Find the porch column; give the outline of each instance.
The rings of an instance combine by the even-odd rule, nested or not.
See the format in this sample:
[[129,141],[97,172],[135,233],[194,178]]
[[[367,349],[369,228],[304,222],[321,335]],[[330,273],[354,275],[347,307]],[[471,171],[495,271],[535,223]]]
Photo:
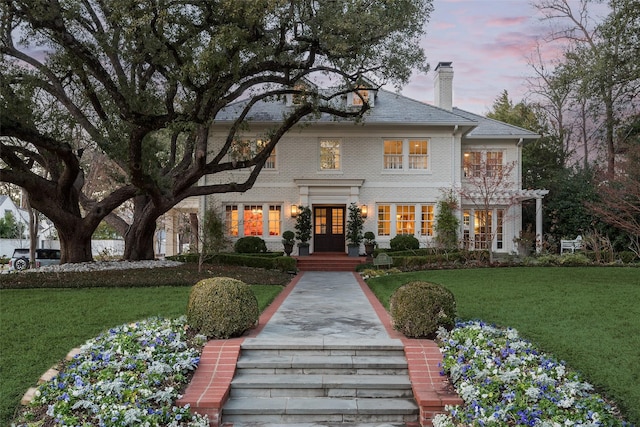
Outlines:
[[176,246],[176,225],[175,211],[172,209],[165,214],[166,217],[165,222],[165,256],[177,255]]
[[[539,235],[540,243],[542,243],[543,237],[543,228],[542,205],[542,197],[537,197],[536,200],[536,241]],[[541,249],[541,245],[536,243],[536,253],[540,253]]]

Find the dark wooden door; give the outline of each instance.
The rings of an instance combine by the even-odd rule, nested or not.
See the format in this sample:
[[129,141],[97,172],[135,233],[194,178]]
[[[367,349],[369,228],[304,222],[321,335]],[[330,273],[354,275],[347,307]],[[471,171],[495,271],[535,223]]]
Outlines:
[[314,222],[314,252],[345,252],[345,206],[313,206]]

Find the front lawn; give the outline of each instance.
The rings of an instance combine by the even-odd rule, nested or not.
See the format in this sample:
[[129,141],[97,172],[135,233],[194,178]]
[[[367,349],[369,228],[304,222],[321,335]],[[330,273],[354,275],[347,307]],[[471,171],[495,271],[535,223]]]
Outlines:
[[427,271],[384,276],[368,280],[368,284],[386,307],[393,290],[410,280],[424,280],[442,284],[455,294],[460,318],[466,320],[477,319],[514,328],[544,351],[566,361],[570,367],[577,370],[600,391],[613,400],[623,411],[627,420],[640,425],[640,279],[640,269],[633,268],[586,267],[582,268],[560,267],[556,268],[518,268]]
[[[35,386],[37,379],[50,367],[65,357],[68,351],[111,327],[156,316],[175,318],[185,314],[190,286],[170,287],[67,289],[56,289],[0,290],[0,425],[8,425],[21,398],[27,388]],[[253,285],[253,289],[259,301],[260,310],[264,309],[283,288],[278,285]]]

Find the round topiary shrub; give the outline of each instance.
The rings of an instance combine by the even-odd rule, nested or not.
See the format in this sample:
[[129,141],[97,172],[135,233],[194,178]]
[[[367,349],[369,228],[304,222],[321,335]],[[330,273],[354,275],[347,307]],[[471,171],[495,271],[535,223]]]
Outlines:
[[238,253],[263,253],[267,251],[266,243],[263,239],[257,236],[245,236],[237,240],[234,245],[234,251]]
[[416,281],[407,283],[396,290],[390,299],[390,309],[394,328],[410,338],[435,338],[437,330],[440,326],[450,330],[455,326],[456,308],[454,294],[447,289],[434,283]]
[[419,241],[414,235],[408,234],[399,234],[390,240],[390,247],[392,251],[412,250],[419,249]]
[[259,314],[258,302],[254,294],[248,285],[239,280],[225,277],[216,277],[202,280],[193,287],[190,294],[187,310],[187,321],[190,327],[209,338],[228,338],[238,336],[256,325]]

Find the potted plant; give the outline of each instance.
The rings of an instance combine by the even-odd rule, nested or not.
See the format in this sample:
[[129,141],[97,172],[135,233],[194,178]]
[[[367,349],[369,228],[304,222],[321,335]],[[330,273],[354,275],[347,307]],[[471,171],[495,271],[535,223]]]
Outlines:
[[377,243],[375,240],[375,235],[372,231],[368,231],[364,233],[364,242],[365,252],[367,256],[371,256],[375,248]]
[[360,256],[360,245],[363,239],[363,235],[362,230],[364,222],[360,208],[355,203],[351,203],[348,209],[348,218],[346,228],[346,237],[348,249],[348,256]]
[[309,255],[309,248],[310,244],[309,241],[311,237],[311,209],[307,206],[301,206],[300,205],[295,227],[296,231],[295,236],[299,241],[298,245],[299,255],[301,256],[305,256]]
[[293,231],[288,230],[283,233],[282,238],[283,236],[282,242],[284,247],[284,251],[287,256],[290,256],[293,250],[293,247],[295,243],[295,235]]

